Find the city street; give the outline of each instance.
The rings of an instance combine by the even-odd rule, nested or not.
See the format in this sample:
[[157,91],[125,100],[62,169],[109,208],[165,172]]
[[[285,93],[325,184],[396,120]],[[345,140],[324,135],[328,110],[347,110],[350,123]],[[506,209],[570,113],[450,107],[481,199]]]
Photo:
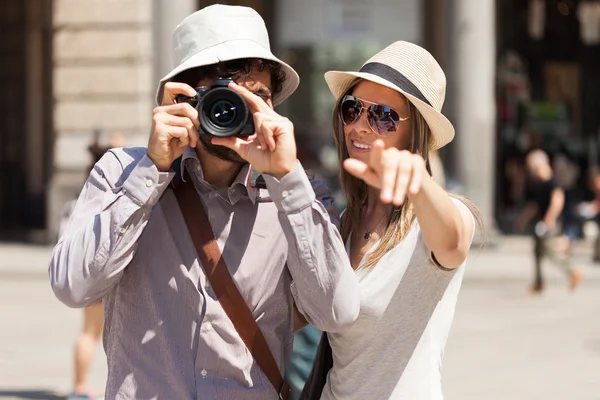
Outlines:
[[[306,0],[0,0],[0,89],[5,98],[0,113],[0,400],[64,400],[74,388],[75,344],[82,331],[84,310],[68,308],[57,300],[51,289],[47,271],[52,249],[75,198],[81,198],[77,210],[100,209],[116,218],[95,218],[95,230],[121,232],[110,244],[129,239],[137,214],[146,216],[165,183],[162,163],[175,158],[174,150],[154,143],[194,144],[197,130],[204,142],[196,147],[195,173],[212,191],[206,210],[225,235],[237,234],[235,222],[258,218],[243,201],[252,182],[234,174],[240,163],[209,145],[211,135],[235,137],[256,131],[258,141],[272,134],[279,150],[239,154],[257,170],[274,175],[295,157],[332,191],[336,208],[356,204],[367,241],[387,220],[370,215],[374,192],[337,174],[348,157],[361,159],[376,168],[379,161],[376,138],[386,144],[381,165],[400,171],[397,184],[430,174],[442,187],[471,201],[491,231],[488,248],[472,247],[444,353],[441,374],[444,400],[600,400],[600,261],[600,251],[594,252],[595,235],[600,235],[600,0]],[[584,277],[574,291],[568,275],[549,261],[543,266],[547,284],[543,293],[533,293],[533,237],[498,234],[537,231],[518,229],[535,204],[529,223],[543,218],[549,229],[555,216],[566,233],[584,231],[587,239],[575,243],[572,260]],[[185,293],[172,271],[162,234],[177,232],[168,209],[179,207],[174,202],[149,224],[148,244],[139,251],[169,276],[157,280],[171,289],[151,289],[162,301],[172,293]],[[410,316],[400,316],[393,332],[368,335],[391,348],[390,337],[416,331],[428,307],[413,307],[399,299]],[[253,101],[212,84],[229,77],[257,96],[269,123],[252,126]],[[102,395],[106,387],[107,359],[101,341],[97,346],[89,379],[89,393]],[[166,351],[156,326],[170,325],[157,317],[149,323],[135,323],[141,333],[116,333]],[[160,399],[126,370],[123,391],[146,400],[174,400],[171,380]],[[304,190],[291,178],[270,191],[272,199],[295,205]],[[439,353],[419,360],[424,366],[417,379],[427,383],[439,379]],[[428,189],[432,216],[457,222],[441,197]],[[256,230],[256,249],[276,262],[275,243]],[[380,387],[385,377],[366,364],[360,377],[344,376],[347,382],[362,382],[368,376]],[[181,104],[182,85],[198,89],[194,106]],[[158,365],[184,365],[153,354],[146,346],[139,351]],[[219,333],[219,317],[187,331]],[[440,280],[407,284],[433,294]],[[216,361],[193,372],[219,375]],[[139,161],[130,149],[150,145],[150,151]],[[387,352],[372,363],[404,362]],[[259,310],[264,300],[252,290],[252,310]],[[376,281],[363,283],[383,301]],[[423,345],[447,336],[421,335]],[[374,187],[363,170],[352,174]],[[378,394],[351,392],[362,400]],[[195,347],[195,338],[176,342]],[[135,295],[134,308],[147,299]],[[448,239],[443,229],[430,233]],[[271,227],[259,217],[263,232]],[[159,232],[165,222],[173,232]],[[217,187],[224,192],[212,202]],[[214,358],[202,347],[198,354]],[[286,140],[297,143],[289,152]],[[267,203],[264,212],[276,212]]]
[[[497,246],[484,251],[473,249],[446,351],[443,374],[445,398],[449,400],[600,400],[600,266],[590,263],[591,253],[588,242],[578,244],[574,260],[582,267],[584,278],[576,293],[569,292],[564,274],[552,265],[546,265],[547,291],[541,296],[531,296],[526,290],[531,274],[530,241],[525,238],[501,238]],[[66,308],[55,299],[48,283],[46,268],[50,249],[45,247],[0,244],[0,399],[59,399],[67,393],[72,383],[72,346],[81,324],[81,312]],[[102,392],[106,369],[102,351],[99,346],[91,378],[92,390]]]

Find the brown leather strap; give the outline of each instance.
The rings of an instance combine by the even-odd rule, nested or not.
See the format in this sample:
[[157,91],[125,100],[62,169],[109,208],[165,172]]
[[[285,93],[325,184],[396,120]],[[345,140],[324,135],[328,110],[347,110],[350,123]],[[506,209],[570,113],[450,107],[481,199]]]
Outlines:
[[213,233],[210,223],[198,194],[188,175],[185,181],[181,181],[174,191],[179,205],[202,266],[218,300],[243,341],[262,370],[278,393],[280,399],[286,400],[289,394],[289,386],[284,381],[266,341],[247,304],[237,288],[226,265]]

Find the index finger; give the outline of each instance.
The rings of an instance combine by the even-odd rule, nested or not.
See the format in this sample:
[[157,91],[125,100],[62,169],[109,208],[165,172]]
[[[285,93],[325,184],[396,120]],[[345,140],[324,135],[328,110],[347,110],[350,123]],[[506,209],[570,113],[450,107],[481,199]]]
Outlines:
[[244,87],[232,81],[228,84],[229,88],[235,91],[242,96],[247,103],[250,109],[251,113],[272,111],[271,107],[263,100],[253,93]]
[[344,169],[352,175],[362,180],[369,185],[376,188],[381,188],[381,183],[378,178],[378,174],[373,171],[368,165],[361,161],[356,159],[349,158],[343,161],[343,165]]
[[373,144],[368,163],[371,168],[379,172],[380,172],[381,168],[381,163],[385,146],[382,140],[377,139]]
[[191,97],[195,96],[197,94],[196,90],[187,84],[179,82],[168,82],[164,84],[163,92],[162,101],[161,105],[168,105],[177,104],[175,101],[176,96],[182,94]]

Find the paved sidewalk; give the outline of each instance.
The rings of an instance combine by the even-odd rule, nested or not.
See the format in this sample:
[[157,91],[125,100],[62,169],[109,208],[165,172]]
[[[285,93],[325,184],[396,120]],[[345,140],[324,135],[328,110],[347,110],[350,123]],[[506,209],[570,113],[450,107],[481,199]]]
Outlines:
[[[591,247],[586,243],[577,244],[574,259],[585,273],[581,286],[574,294],[568,290],[566,279],[558,268],[546,264],[544,271],[548,278],[547,292],[542,296],[530,296],[526,290],[532,276],[531,241],[522,237],[500,238],[498,246],[482,251],[472,250],[445,356],[443,375],[445,400],[600,400],[600,267],[590,263]],[[47,269],[51,247],[0,243],[0,399],[56,399],[68,392],[72,383],[72,347],[81,323],[81,311],[67,308],[56,300],[48,284]],[[103,352],[98,348],[90,382],[93,390],[102,392],[106,368]]]
[[30,245],[30,244],[0,242],[0,277],[13,276],[25,276],[45,274],[46,273],[52,250],[51,246]]

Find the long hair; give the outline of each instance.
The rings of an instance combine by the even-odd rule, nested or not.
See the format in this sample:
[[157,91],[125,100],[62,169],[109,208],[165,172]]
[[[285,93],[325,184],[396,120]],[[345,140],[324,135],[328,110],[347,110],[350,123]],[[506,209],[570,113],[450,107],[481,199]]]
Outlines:
[[[333,119],[334,137],[338,153],[341,186],[347,198],[347,207],[341,218],[341,234],[345,243],[348,239],[351,233],[355,231],[363,217],[364,209],[367,203],[368,191],[368,186],[364,181],[349,174],[343,167],[343,161],[349,157],[343,125],[340,115],[341,102],[344,96],[342,95],[336,102],[333,113]],[[382,257],[404,239],[416,217],[411,202],[406,198],[402,206],[390,206],[391,210],[384,233],[378,246],[369,254],[362,268],[368,268],[376,265]],[[412,153],[421,155],[425,161],[426,170],[431,175],[431,167],[429,157],[432,136],[430,128],[424,118],[412,103],[408,101],[411,127],[411,140],[408,150]],[[480,230],[484,233],[484,224],[481,214],[475,205],[464,197],[452,194],[448,195],[458,199],[466,205],[473,215]],[[351,94],[354,85],[344,94]]]

